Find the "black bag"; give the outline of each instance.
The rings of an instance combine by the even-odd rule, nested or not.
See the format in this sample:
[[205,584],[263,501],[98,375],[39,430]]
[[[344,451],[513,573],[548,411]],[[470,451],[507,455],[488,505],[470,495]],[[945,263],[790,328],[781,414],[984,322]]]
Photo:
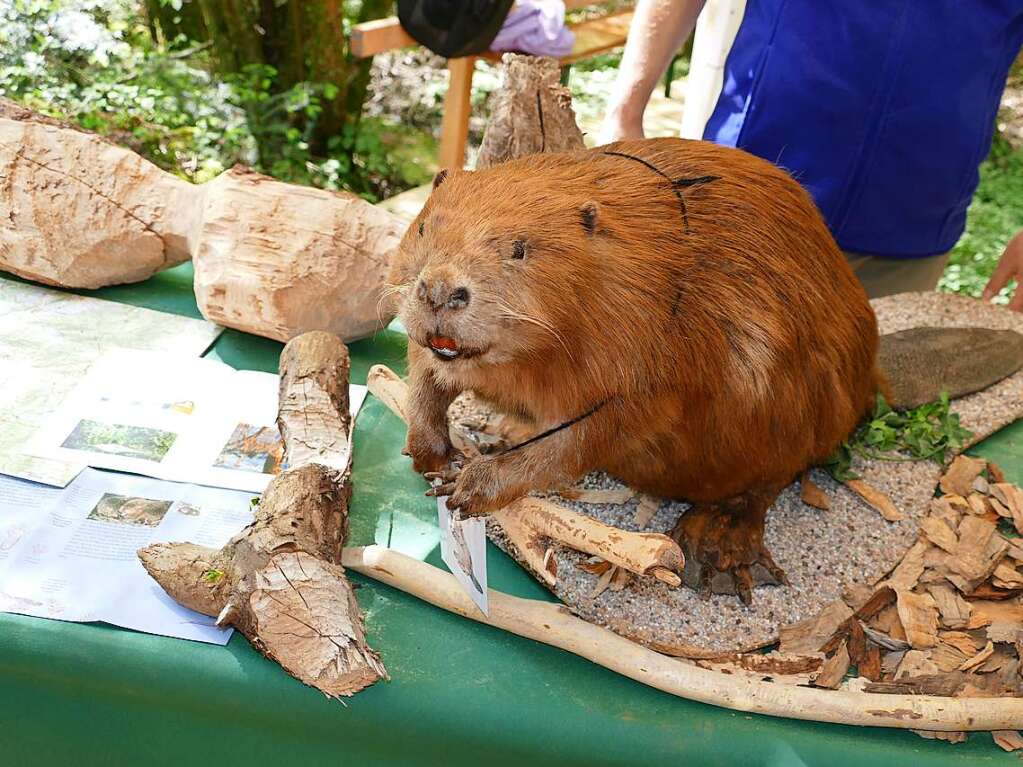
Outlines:
[[515,0],[398,0],[398,15],[401,25],[410,36],[430,50],[446,58],[454,58],[481,53],[487,50],[499,31]]

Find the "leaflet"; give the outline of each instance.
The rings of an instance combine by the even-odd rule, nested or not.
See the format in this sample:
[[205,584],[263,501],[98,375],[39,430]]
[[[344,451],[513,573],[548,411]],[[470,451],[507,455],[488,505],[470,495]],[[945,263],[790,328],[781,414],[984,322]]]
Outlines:
[[[142,632],[225,645],[232,632],[214,626],[215,619],[186,609],[171,599],[143,568],[135,552],[154,542],[188,541],[218,549],[252,520],[252,494],[86,469],[54,498],[53,489],[7,478],[0,482],[0,529],[19,514],[10,507],[33,508],[34,527],[27,513],[21,516],[26,530],[8,553],[5,566],[0,564],[0,610],[46,618],[80,622],[101,621]],[[49,499],[48,509],[39,514],[39,503]]]
[[[261,493],[283,466],[283,444],[276,426],[279,378],[275,374],[236,370],[216,360],[118,351],[102,357],[46,423],[26,448],[35,455],[176,481]],[[365,397],[365,386],[350,386],[351,413],[355,416]]]
[[80,381],[97,357],[114,348],[149,350],[198,358],[214,341],[222,329],[208,322],[82,296],[0,278],[0,473],[64,487],[86,464],[79,460],[43,458],[26,454],[23,448],[69,391]]

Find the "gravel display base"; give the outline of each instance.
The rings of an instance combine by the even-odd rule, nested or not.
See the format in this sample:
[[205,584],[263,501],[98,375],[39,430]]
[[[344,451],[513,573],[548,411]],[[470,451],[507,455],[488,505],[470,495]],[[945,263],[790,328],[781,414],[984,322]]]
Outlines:
[[[825,472],[814,470],[813,478],[829,497],[831,508],[824,512],[801,502],[798,482],[784,490],[768,513],[765,540],[776,562],[786,571],[791,585],[755,587],[753,604],[747,608],[736,596],[715,595],[705,598],[685,586],[674,589],[651,578],[631,578],[616,589],[606,588],[594,596],[599,577],[580,568],[585,556],[557,546],[557,582],[551,591],[579,616],[660,651],[688,657],[706,657],[758,648],[776,642],[779,627],[812,616],[854,584],[873,584],[895,566],[918,535],[917,518],[924,513],[943,469],[933,462],[860,461],[853,467],[867,482],[888,495],[907,518],[890,523],[847,488],[833,481]],[[977,327],[1023,331],[1023,316],[963,296],[914,292],[873,301],[882,334],[922,326]],[[953,407],[977,442],[1023,415],[1023,374],[1023,370],[983,391],[954,401]],[[668,532],[687,508],[685,503],[666,501],[642,529],[635,522],[637,499],[621,505],[579,503],[551,496],[560,503],[622,529]],[[621,486],[615,479],[601,473],[585,477],[580,487],[608,488]],[[499,527],[491,521],[487,530],[496,544],[521,562],[501,536]]]

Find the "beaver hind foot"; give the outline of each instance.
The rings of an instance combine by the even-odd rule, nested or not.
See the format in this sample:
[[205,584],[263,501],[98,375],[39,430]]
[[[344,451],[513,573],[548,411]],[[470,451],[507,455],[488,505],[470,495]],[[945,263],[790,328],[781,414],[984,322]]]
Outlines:
[[776,492],[752,492],[719,502],[695,503],[678,521],[670,534],[681,546],[685,555],[684,583],[706,595],[712,593],[737,595],[747,605],[752,604],[752,587],[759,585],[789,585],[784,572],[775,562],[763,542],[766,512],[777,496]]

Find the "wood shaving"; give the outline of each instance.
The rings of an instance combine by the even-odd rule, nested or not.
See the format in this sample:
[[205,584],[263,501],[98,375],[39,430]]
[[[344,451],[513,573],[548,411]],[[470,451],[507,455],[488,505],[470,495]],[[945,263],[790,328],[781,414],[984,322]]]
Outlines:
[[856,493],[867,503],[881,514],[887,520],[892,522],[901,520],[905,518],[888,496],[861,479],[847,480],[844,484]]
[[906,634],[907,640],[914,649],[924,649],[932,647],[937,643],[938,611],[932,597],[928,594],[921,594],[900,590],[897,594],[897,612]]
[[989,640],[984,649],[977,652],[974,656],[970,658],[961,665],[958,670],[963,671],[968,671],[978,666],[990,657],[994,651],[994,643]]
[[661,501],[653,496],[646,495],[642,495],[636,509],[634,521],[637,526],[641,529],[646,527],[660,508]]
[[939,482],[939,486],[943,493],[964,496],[971,494],[973,481],[986,469],[986,461],[959,454],[952,462],[948,469]]
[[837,689],[845,676],[850,665],[850,659],[846,643],[842,642],[834,654],[825,661],[820,671],[813,680],[815,686],[827,689]]
[[569,500],[594,504],[608,504],[621,505],[627,503],[635,497],[635,492],[628,488],[599,489],[592,489],[572,488],[559,491],[559,495]]
[[966,742],[968,736],[966,732],[962,731],[931,731],[912,729],[911,731],[923,738],[928,739],[932,739],[946,741],[953,744]]
[[805,472],[800,479],[800,498],[806,504],[812,507],[825,511],[830,510],[830,502],[826,494],[812,479],[809,472]]
[[943,520],[932,517],[921,519],[920,523],[922,530],[928,540],[935,545],[950,553],[955,553],[959,543],[958,537],[953,529]]
[[993,731],[991,733],[994,743],[1007,752],[1011,752],[1023,749],[1023,737],[1019,731],[1013,730],[1003,730],[999,731]]

